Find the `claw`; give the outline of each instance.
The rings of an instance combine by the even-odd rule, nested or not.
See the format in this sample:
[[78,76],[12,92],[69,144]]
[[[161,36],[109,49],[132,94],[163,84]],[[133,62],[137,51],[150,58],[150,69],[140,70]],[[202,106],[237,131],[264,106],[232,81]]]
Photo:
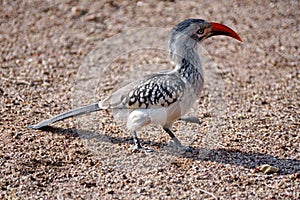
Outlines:
[[176,146],[179,150],[187,152],[192,152],[193,150],[191,147],[187,146]]
[[180,151],[188,152],[192,152],[193,150],[194,149],[188,146],[184,146],[180,144],[176,144],[176,142],[172,142],[174,141],[170,142],[169,143],[169,144],[171,147]]
[[135,145],[136,146],[134,146],[129,149],[133,150],[131,151],[135,153],[135,152],[139,152],[152,153],[156,151],[153,149],[143,147]]

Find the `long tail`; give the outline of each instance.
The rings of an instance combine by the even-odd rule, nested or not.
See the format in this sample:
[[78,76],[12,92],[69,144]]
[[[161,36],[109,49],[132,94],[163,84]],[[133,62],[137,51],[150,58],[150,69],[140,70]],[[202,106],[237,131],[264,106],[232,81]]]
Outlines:
[[61,114],[55,116],[49,119],[43,121],[39,123],[34,125],[30,125],[29,128],[35,129],[39,129],[44,127],[55,122],[59,121],[72,117],[89,113],[97,111],[105,108],[101,106],[101,103],[100,106],[98,102],[89,105],[78,108],[73,109],[69,111],[67,111]]

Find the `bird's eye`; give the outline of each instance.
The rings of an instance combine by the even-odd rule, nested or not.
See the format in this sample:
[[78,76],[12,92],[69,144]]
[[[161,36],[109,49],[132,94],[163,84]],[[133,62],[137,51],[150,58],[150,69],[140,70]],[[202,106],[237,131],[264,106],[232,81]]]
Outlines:
[[204,29],[199,29],[197,32],[197,34],[203,34],[204,33]]

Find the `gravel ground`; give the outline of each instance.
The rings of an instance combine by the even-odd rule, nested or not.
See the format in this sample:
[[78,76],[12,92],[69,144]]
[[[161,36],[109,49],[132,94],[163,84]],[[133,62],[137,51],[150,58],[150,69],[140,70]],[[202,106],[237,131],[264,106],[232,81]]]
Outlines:
[[[188,199],[300,199],[300,94],[299,32],[300,6],[299,1],[200,1],[153,1],[149,2],[139,1],[121,2],[105,1],[0,1],[0,114],[0,179],[0,199]],[[138,69],[140,73],[134,73],[130,80],[141,74],[172,67],[163,49],[140,49],[133,51],[125,45],[104,42],[121,38],[121,44],[126,44],[126,33],[132,33],[127,41],[134,41],[137,28],[148,31],[150,27],[167,30],[182,20],[193,17],[226,24],[238,32],[245,42],[239,43],[226,37],[210,38],[202,44],[206,51],[207,63],[211,63],[206,71],[207,82],[198,103],[193,111],[200,119],[201,125],[175,123],[176,134],[184,143],[193,147],[192,153],[177,152],[169,144],[169,138],[159,127],[151,126],[139,134],[144,146],[156,148],[157,152],[152,154],[134,153],[128,149],[132,144],[130,135],[118,121],[113,120],[111,112],[103,111],[77,119],[71,119],[55,124],[43,131],[29,130],[27,126],[72,108],[104,97],[129,79],[130,72]],[[108,58],[113,58],[106,71],[99,67],[94,73],[93,66]],[[258,170],[265,163],[280,171]],[[220,89],[222,97],[214,96],[214,85]],[[88,90],[80,88],[85,84],[92,87]],[[115,55],[116,47],[121,54]],[[222,117],[215,119],[216,114]]]

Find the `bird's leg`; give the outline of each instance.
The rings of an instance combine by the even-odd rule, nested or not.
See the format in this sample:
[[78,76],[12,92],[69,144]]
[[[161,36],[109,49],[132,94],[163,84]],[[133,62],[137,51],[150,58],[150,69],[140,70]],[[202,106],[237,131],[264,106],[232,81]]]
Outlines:
[[183,150],[187,151],[191,151],[191,148],[190,147],[186,147],[181,144],[181,143],[169,128],[163,127],[163,129],[167,132],[174,142],[177,148]]
[[175,143],[177,147],[178,146],[182,146],[181,142],[177,139],[177,138],[169,128],[163,128],[169,135]]
[[142,147],[136,133],[136,131],[132,131],[131,134],[132,134],[135,145],[136,146],[132,149],[135,151],[139,151],[150,152],[154,152],[154,150],[152,149],[150,149]]

